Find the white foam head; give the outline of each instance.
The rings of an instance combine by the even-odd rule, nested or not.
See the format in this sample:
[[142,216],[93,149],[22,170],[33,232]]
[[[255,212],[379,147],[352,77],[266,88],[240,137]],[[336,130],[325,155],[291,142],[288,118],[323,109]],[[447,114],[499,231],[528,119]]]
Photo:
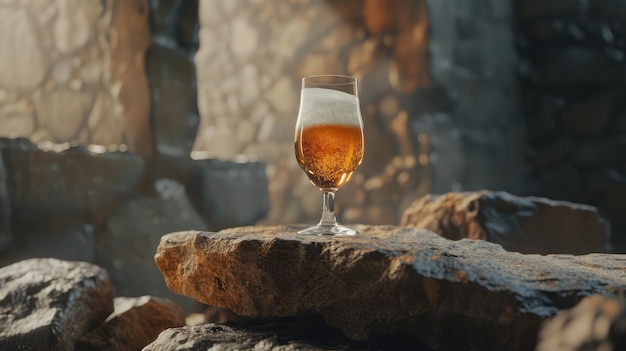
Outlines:
[[327,124],[338,124],[354,126],[361,126],[361,118],[358,98],[354,95],[332,89],[316,88],[303,88],[301,98],[300,107],[297,124],[297,129],[305,126]]

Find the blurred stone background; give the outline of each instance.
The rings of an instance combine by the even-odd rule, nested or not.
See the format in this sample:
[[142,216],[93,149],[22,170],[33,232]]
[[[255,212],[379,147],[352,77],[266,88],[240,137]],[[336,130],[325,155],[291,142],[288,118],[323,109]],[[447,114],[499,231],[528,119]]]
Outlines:
[[48,141],[57,143],[74,142],[81,144],[115,145],[128,144],[141,153],[150,153],[151,137],[149,119],[149,97],[144,69],[144,54],[150,43],[150,32],[146,24],[149,15],[147,5],[142,1],[60,0],[56,1],[18,0],[7,0],[0,2],[0,64],[3,68],[0,73],[0,129],[2,137],[29,137],[33,142]]
[[626,16],[626,2],[617,0],[571,1],[518,1],[516,8],[517,45],[520,63],[518,68],[522,111],[527,132],[526,156],[532,169],[532,192],[553,198],[594,205],[612,223],[614,250],[626,253]]
[[159,237],[169,231],[188,229],[218,229],[236,225],[311,222],[319,220],[321,196],[299,168],[293,155],[293,136],[302,76],[325,73],[354,75],[360,79],[361,105],[366,131],[366,154],[363,164],[337,196],[338,219],[346,223],[397,224],[404,209],[419,196],[429,193],[483,189],[505,190],[518,195],[536,195],[596,205],[613,226],[614,250],[626,253],[626,60],[626,3],[617,0],[57,0],[0,0],[0,138],[0,228],[0,265],[23,258],[44,255],[95,262],[109,270],[118,289],[126,296],[167,291],[151,259]]
[[523,140],[521,115],[518,111],[512,2],[482,1],[437,1],[429,5],[426,1],[403,0],[391,1],[224,1],[200,2],[200,48],[196,56],[201,124],[194,148],[216,156],[228,158],[240,153],[257,155],[268,162],[272,207],[265,223],[316,221],[320,211],[320,194],[303,175],[293,158],[293,130],[298,107],[301,76],[328,73],[352,75],[360,79],[360,96],[366,136],[366,150],[364,162],[352,179],[337,195],[337,207],[341,221],[365,223],[397,223],[402,210],[417,197],[428,192],[486,188],[497,188],[519,193],[524,191]]

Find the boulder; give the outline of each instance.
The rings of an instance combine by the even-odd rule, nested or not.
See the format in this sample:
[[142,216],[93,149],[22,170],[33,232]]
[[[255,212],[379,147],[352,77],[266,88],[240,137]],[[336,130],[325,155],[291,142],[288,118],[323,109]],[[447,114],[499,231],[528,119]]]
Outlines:
[[452,241],[426,230],[408,227],[382,226],[356,226],[362,235],[354,237],[324,237],[295,235],[300,226],[234,228],[214,233],[191,231],[168,234],[162,238],[155,259],[170,289],[207,304],[227,307],[238,315],[254,317],[275,317],[320,314],[330,326],[340,328],[350,339],[363,340],[395,333],[407,335],[434,348],[453,350],[477,349],[484,350],[515,349],[532,350],[540,322],[566,308],[570,308],[587,295],[602,294],[625,296],[626,290],[626,255],[593,254],[584,256],[560,255],[527,255],[506,251],[499,245],[479,240]]
[[75,343],[83,335],[104,321],[113,310],[113,299],[112,288],[106,270],[88,263],[63,261],[52,259],[31,259],[12,264],[0,269],[0,350],[26,350],[37,351],[74,350]]
[[545,323],[540,333],[539,341],[536,351],[551,351],[555,350],[566,351],[611,351],[626,350],[626,301],[622,299],[611,298],[598,295],[586,298],[573,308],[562,312]]
[[266,334],[242,331],[225,325],[215,324],[204,324],[199,326],[189,327],[184,327],[169,329],[160,334],[157,340],[144,348],[143,351],[196,351],[213,349],[218,350],[263,351],[292,351],[296,350],[309,351],[320,351],[324,349],[308,345],[304,345],[301,343],[295,343],[288,345],[282,344],[270,334]]
[[439,196],[427,195],[417,200],[404,211],[400,225],[418,227],[431,230],[449,239],[456,240],[465,238],[486,240],[502,245],[506,250],[527,253],[558,253],[581,254],[610,251],[610,224],[599,215],[597,209],[591,206],[537,197],[518,197],[505,192],[478,191],[480,192],[450,193]]
[[150,296],[143,296],[135,298],[121,297],[115,298],[114,303],[115,310],[104,323],[80,339],[76,346],[77,351],[87,350],[92,351],[100,350],[105,351],[130,351],[139,350],[155,340],[160,332],[168,328],[180,327],[186,324],[183,312],[174,302]]
[[[321,318],[294,318],[273,319],[265,320],[252,320],[242,323],[225,325],[221,324],[207,324],[169,329],[161,333],[155,341],[142,350],[147,351],[203,351],[207,350],[278,351],[359,350],[402,350],[407,348],[399,348],[397,344],[389,340],[381,342],[365,344],[346,339],[341,332],[325,324]],[[423,350],[420,348],[411,348],[411,350]]]

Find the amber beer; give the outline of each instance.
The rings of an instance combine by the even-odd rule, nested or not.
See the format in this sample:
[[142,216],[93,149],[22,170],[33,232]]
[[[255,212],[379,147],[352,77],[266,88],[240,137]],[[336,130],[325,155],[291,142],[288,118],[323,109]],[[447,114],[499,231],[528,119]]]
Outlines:
[[300,166],[306,173],[313,184],[323,190],[336,190],[345,184],[362,161],[364,148],[364,141],[362,131],[359,125],[341,124],[323,124],[300,127],[296,132],[295,145],[296,158]]
[[339,75],[318,75],[303,78],[299,110],[295,128],[295,157],[313,185],[323,191],[322,215],[318,225],[297,231],[298,235],[337,235],[346,236],[359,235],[356,230],[338,224],[334,212],[335,191],[348,182],[351,176],[363,159],[364,149],[363,123],[359,107],[357,78]]

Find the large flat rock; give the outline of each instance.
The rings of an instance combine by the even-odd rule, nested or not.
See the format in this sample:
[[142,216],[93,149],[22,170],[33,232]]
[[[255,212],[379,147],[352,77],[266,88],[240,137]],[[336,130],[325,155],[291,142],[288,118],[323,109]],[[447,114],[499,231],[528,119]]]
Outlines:
[[235,228],[213,233],[191,231],[168,234],[162,238],[155,259],[170,289],[207,304],[227,307],[239,315],[274,317],[319,314],[332,326],[338,327],[351,339],[362,340],[392,333],[404,333],[434,348],[451,349],[532,349],[540,323],[563,309],[572,307],[585,296],[596,294],[624,296],[626,292],[626,255],[592,254],[583,256],[561,255],[528,255],[506,251],[499,245],[479,240],[450,241],[430,231],[407,227],[383,226],[356,226],[363,235],[356,237],[312,237],[295,235],[298,227],[277,226]]

